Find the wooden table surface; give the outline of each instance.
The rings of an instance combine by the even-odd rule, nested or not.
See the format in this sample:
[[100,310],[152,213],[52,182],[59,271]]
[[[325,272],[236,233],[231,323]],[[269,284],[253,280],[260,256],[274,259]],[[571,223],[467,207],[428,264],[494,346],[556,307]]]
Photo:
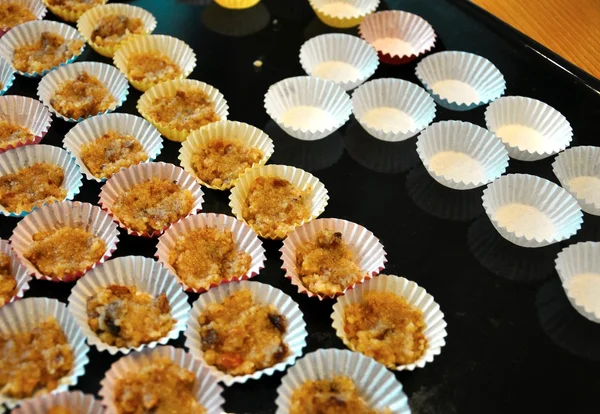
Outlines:
[[473,0],[473,2],[561,56],[591,74],[600,79],[600,0]]

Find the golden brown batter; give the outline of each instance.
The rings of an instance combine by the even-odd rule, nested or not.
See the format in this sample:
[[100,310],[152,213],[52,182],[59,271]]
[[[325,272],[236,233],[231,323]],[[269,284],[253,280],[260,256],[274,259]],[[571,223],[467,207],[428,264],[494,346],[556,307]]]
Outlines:
[[16,125],[4,120],[0,120],[0,148],[5,148],[9,146],[15,146],[20,143],[23,143],[34,139],[34,136],[32,132],[26,128],[18,125]]
[[16,69],[25,73],[41,72],[45,70],[49,70],[66,62],[74,56],[79,54],[84,42],[78,39],[66,40],[58,34],[49,32],[42,32],[39,39],[33,43],[20,46],[15,48],[13,62]]
[[5,29],[9,29],[26,22],[35,20],[36,18],[34,14],[24,5],[16,1],[5,1],[0,4],[0,28]]
[[101,46],[117,45],[130,36],[134,34],[142,34],[145,29],[143,22],[140,18],[133,17],[129,17],[119,14],[113,14],[111,15],[103,16],[98,22],[94,30],[91,35],[91,41]]
[[9,302],[12,297],[16,294],[17,287],[17,283],[15,277],[12,273],[11,264],[11,258],[7,254],[0,252],[0,307],[4,305]]
[[149,115],[153,121],[178,130],[196,130],[209,123],[219,121],[220,117],[216,114],[214,104],[206,93],[200,90],[191,90],[187,91],[179,90],[175,95],[156,98],[150,106]]
[[83,14],[82,13],[96,6],[103,4],[103,0],[46,0],[50,6],[58,6],[66,10],[79,13]]
[[56,407],[51,407],[47,413],[48,414],[76,414],[69,409],[65,407],[59,406],[54,406]]
[[117,102],[103,83],[95,77],[83,71],[76,79],[67,81],[59,86],[51,100],[51,104],[58,113],[70,118],[77,119],[90,116],[95,115],[108,110]]
[[182,74],[182,69],[166,55],[156,52],[151,52],[147,53],[131,54],[128,59],[128,73],[130,78],[134,81],[154,84],[179,78]]
[[67,193],[66,189],[61,187],[64,179],[64,171],[57,165],[45,163],[38,163],[28,167],[24,168],[18,171],[14,174],[8,174],[0,177],[0,205],[10,212],[19,213],[23,211],[29,211],[44,204],[65,200]]

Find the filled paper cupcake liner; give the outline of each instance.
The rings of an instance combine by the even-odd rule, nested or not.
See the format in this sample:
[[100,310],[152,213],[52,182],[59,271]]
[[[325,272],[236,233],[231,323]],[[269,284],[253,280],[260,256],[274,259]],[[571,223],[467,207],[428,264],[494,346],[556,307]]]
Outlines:
[[[128,40],[133,36],[142,36],[152,33],[157,24],[155,17],[149,12],[143,8],[127,4],[113,3],[92,8],[83,14],[77,21],[77,28],[86,41],[95,51],[103,56],[111,58],[124,41]],[[117,44],[103,45],[96,43],[92,37],[93,33],[101,19],[112,15],[121,15],[130,18],[138,18],[143,22],[144,30],[142,34],[131,34]]]
[[377,8],[379,4],[379,0],[308,0],[318,18],[324,23],[329,26],[337,28],[348,28],[356,26],[368,15],[374,12]]
[[121,358],[112,364],[102,380],[99,395],[102,399],[102,403],[106,408],[106,414],[117,414],[118,412],[115,402],[115,387],[122,378],[128,374],[138,372],[151,364],[154,359],[167,357],[172,360],[174,364],[193,373],[195,377],[195,381],[193,389],[196,399],[206,410],[207,414],[221,414],[224,400],[221,394],[223,390],[218,384],[218,379],[212,375],[209,368],[201,362],[195,359],[191,354],[172,346],[163,346],[152,349],[146,349],[141,352],[131,354]]
[[267,92],[264,100],[265,108],[270,117],[287,133],[295,138],[309,141],[321,139],[331,134],[347,122],[352,112],[352,106],[350,98],[341,87],[328,80],[305,76],[285,79],[271,86]]
[[[38,279],[60,282],[70,282],[76,280],[88,271],[107,260],[117,248],[119,232],[117,226],[108,214],[98,207],[88,203],[64,201],[66,202],[54,203],[37,209],[18,223],[10,239],[12,248],[30,274]],[[39,232],[57,229],[66,226],[81,228],[101,238],[105,243],[107,248],[105,253],[99,261],[81,272],[66,276],[62,279],[55,278],[42,274],[25,256],[33,243],[33,235]]]
[[0,96],[5,94],[12,85],[15,79],[15,71],[11,64],[6,60],[4,58],[0,58]]
[[[61,5],[54,5],[49,2],[49,0],[42,0],[47,7],[51,12],[65,21],[73,23],[78,21],[78,20],[87,10],[71,10]],[[93,7],[98,7],[108,2],[108,0],[102,0],[98,2],[97,0],[92,0],[99,3]]]
[[228,9],[246,9],[254,6],[259,3],[260,0],[215,0],[216,3],[222,7]]
[[7,146],[0,148],[0,154],[6,151],[23,146],[36,144],[40,143],[42,139],[48,131],[52,122],[52,118],[50,113],[42,103],[34,99],[28,97],[13,95],[0,97],[0,120],[4,120],[16,125],[24,127],[31,131],[34,137],[30,140]]
[[[297,228],[284,240],[281,250],[282,268],[286,273],[286,278],[290,279],[291,283],[297,287],[299,292],[312,297],[317,297],[321,300],[341,295],[361,283],[375,276],[384,268],[387,261],[383,246],[373,233],[358,224],[345,220],[332,218],[316,219]],[[302,244],[315,240],[319,232],[326,229],[341,233],[343,241],[352,251],[355,261],[364,275],[360,282],[347,287],[340,293],[333,295],[324,295],[311,292],[303,283],[298,274],[297,266],[296,251]]]
[[[556,260],[556,269],[569,300],[573,307],[583,316],[589,320],[600,324],[600,306],[597,305],[598,301],[597,297],[598,289],[600,285],[600,242],[584,242],[569,246],[560,252]],[[587,284],[576,288],[570,283],[576,278],[587,278]]]
[[503,174],[507,170],[509,158],[508,154],[502,143],[494,134],[487,130],[471,123],[459,121],[443,121],[432,124],[419,135],[417,142],[417,152],[429,174],[442,185],[458,190],[466,190],[476,188],[492,182]]
[[344,327],[345,307],[349,305],[360,303],[367,292],[375,291],[380,292],[390,292],[405,299],[410,305],[422,311],[425,324],[424,335],[428,343],[425,353],[422,357],[413,363],[395,367],[397,371],[407,370],[411,371],[417,368],[423,368],[428,362],[432,362],[435,356],[440,354],[442,348],[445,344],[446,330],[447,325],[439,305],[435,302],[433,297],[417,284],[402,277],[391,275],[381,275],[350,291],[345,295],[338,298],[336,303],[333,307],[333,312],[331,316],[333,321],[332,325],[337,335],[350,349],[354,350],[352,345],[346,335]]
[[[140,351],[144,348],[155,348],[158,344],[165,345],[170,339],[177,339],[181,331],[185,330],[190,308],[185,294],[175,278],[168,270],[152,259],[139,256],[126,256],[112,259],[90,271],[85,278],[79,279],[72,290],[68,300],[68,307],[86,337],[89,344],[94,346],[100,351],[107,351],[112,355],[119,353],[127,354],[133,351]],[[167,335],[158,340],[134,347],[119,347],[110,345],[103,341],[91,329],[88,322],[87,300],[102,289],[111,285],[135,286],[138,293],[146,293],[155,298],[165,292],[171,311],[171,317],[175,321],[172,328]]]
[[[0,176],[17,173],[21,169],[33,166],[34,164],[41,163],[53,164],[59,166],[64,171],[64,179],[61,186],[67,190],[66,200],[71,200],[79,193],[82,182],[81,172],[78,166],[68,152],[60,148],[48,145],[40,144],[38,145],[29,145],[17,148],[0,154]],[[23,217],[32,211],[36,210],[36,206],[31,211],[10,212],[4,207],[0,205],[0,213],[6,216],[17,217]]]
[[[230,216],[212,213],[202,213],[186,218],[171,226],[158,240],[157,250],[155,256],[162,265],[176,276],[179,283],[183,286],[184,290],[200,293],[204,292],[223,283],[236,282],[249,279],[259,274],[260,270],[264,268],[265,252],[262,243],[253,230],[245,223]],[[224,279],[215,284],[211,283],[209,287],[196,289],[188,285],[178,276],[175,268],[170,264],[169,257],[170,253],[174,248],[179,238],[192,231],[204,228],[212,228],[231,231],[236,251],[245,252],[251,256],[251,263],[248,271],[242,275],[237,275],[230,279]]]
[[[33,329],[48,318],[52,317],[57,321],[67,340],[73,354],[73,367],[68,375],[60,379],[58,386],[49,393],[55,394],[67,391],[69,387],[77,384],[79,377],[84,376],[85,366],[89,361],[87,354],[89,349],[85,342],[85,337],[64,304],[55,299],[43,298],[26,298],[4,307],[0,308],[0,334],[13,334]],[[10,409],[32,398],[22,399],[10,398],[0,393],[0,404],[4,404]]]
[[360,396],[370,408],[382,412],[387,409],[390,413],[399,414],[410,414],[411,410],[408,404],[408,399],[403,390],[403,386],[387,368],[371,358],[366,357],[359,353],[336,349],[320,349],[314,352],[306,354],[303,358],[299,359],[294,366],[290,368],[282,379],[282,384],[277,388],[278,395],[276,400],[277,414],[286,414],[290,412],[293,393],[307,381],[324,380],[331,380],[336,376],[345,376],[350,378],[357,388]]
[[482,57],[471,53],[456,51],[445,51],[436,53],[426,57],[417,64],[415,73],[421,82],[438,104],[448,109],[459,111],[470,110],[495,100],[504,94],[506,86],[503,75],[494,64]]
[[293,365],[296,359],[302,355],[302,350],[306,345],[307,334],[305,321],[298,305],[292,298],[281,291],[269,285],[250,281],[242,281],[237,283],[223,284],[201,295],[197,301],[193,304],[185,333],[186,340],[185,345],[194,357],[206,364],[203,357],[202,342],[200,335],[200,326],[198,318],[206,309],[209,304],[221,302],[236,292],[243,290],[250,290],[255,303],[266,306],[273,305],[279,313],[286,317],[287,328],[283,339],[289,350],[289,354],[286,359],[268,368],[246,375],[232,376],[221,371],[215,366],[207,365],[212,375],[227,386],[237,383],[244,383],[251,379],[258,379],[265,375],[269,376],[278,371],[284,371],[289,365]]
[[382,62],[390,64],[405,64],[429,52],[434,47],[436,40],[436,34],[431,25],[418,15],[403,11],[387,10],[368,15],[359,25],[359,35],[376,49]]
[[16,282],[16,293],[7,302],[3,304],[0,301],[0,308],[23,297],[24,293],[29,289],[29,282],[31,278],[26,268],[22,264],[20,260],[12,250],[8,241],[0,239],[0,252],[10,257],[10,271]]
[[14,409],[12,414],[47,414],[49,410],[55,407],[67,408],[69,411],[82,414],[103,414],[104,410],[100,401],[95,399],[93,395],[85,394],[80,391],[72,391],[68,392],[62,392],[54,394],[50,394],[38,397],[28,400],[18,408]]
[[507,96],[492,102],[487,108],[485,114],[487,128],[498,136],[503,142],[511,158],[523,161],[534,161],[546,158],[563,150],[569,146],[573,137],[573,132],[569,122],[562,114],[550,106],[538,100],[517,96]]
[[[310,209],[311,217],[298,223],[297,227],[316,218],[324,211],[329,199],[328,193],[325,187],[315,176],[300,169],[294,167],[283,165],[268,165],[248,170],[240,177],[235,187],[231,190],[230,199],[230,205],[232,212],[238,220],[245,221],[242,214],[244,204],[249,192],[250,186],[257,177],[278,177],[286,180],[300,189],[304,190],[310,187],[312,191],[310,195],[305,202],[310,203]],[[285,238],[288,232],[284,230],[265,233],[254,227],[253,228],[261,237],[271,239],[281,239]]]
[[106,181],[106,178],[99,178],[93,175],[81,158],[82,148],[84,145],[92,142],[106,133],[113,130],[118,133],[133,136],[141,145],[148,156],[147,162],[153,161],[160,153],[163,147],[163,143],[160,133],[154,126],[144,119],[134,115],[122,113],[112,113],[89,118],[77,124],[68,132],[63,141],[64,146],[71,154],[75,159],[81,170],[87,179],[102,182]]
[[0,39],[0,56],[9,62],[14,62],[14,57],[15,49],[22,46],[33,44],[39,40],[43,32],[48,32],[59,35],[67,41],[76,40],[81,40],[83,44],[78,52],[65,61],[61,62],[58,66],[54,66],[50,69],[46,69],[41,72],[25,72],[18,70],[16,72],[21,75],[28,77],[40,77],[57,68],[73,62],[82,54],[85,47],[85,41],[73,27],[63,23],[44,20],[39,21],[33,21],[21,24],[16,27]]
[[581,146],[568,149],[558,155],[552,165],[554,173],[557,177],[564,188],[576,198],[583,211],[593,215],[600,216],[600,147],[588,146]]
[[303,44],[300,50],[300,62],[304,70],[308,75],[332,81],[347,91],[354,89],[374,74],[379,64],[377,53],[368,43],[354,36],[343,34],[336,34],[332,33],[314,37]]
[[81,117],[78,119],[69,118],[61,114],[55,110],[51,103],[56,90],[66,82],[75,79],[84,72],[97,78],[100,82],[104,84],[116,101],[109,109],[96,115],[107,113],[113,111],[124,103],[128,94],[128,83],[126,78],[114,67],[105,63],[95,62],[78,62],[61,67],[45,75],[39,83],[37,93],[40,101],[45,105],[57,116],[69,122],[79,122],[86,118]]
[[202,128],[191,133],[181,147],[179,153],[180,164],[187,172],[196,177],[199,182],[206,187],[218,190],[227,190],[234,186],[237,180],[233,180],[229,183],[224,183],[219,186],[214,186],[198,177],[192,163],[193,154],[202,148],[205,148],[212,140],[225,139],[236,140],[240,142],[245,146],[251,148],[257,148],[263,152],[263,157],[255,164],[252,167],[262,166],[268,161],[274,151],[273,141],[265,132],[251,125],[235,121],[225,121],[216,122],[209,124]]
[[196,182],[195,178],[181,168],[174,165],[162,162],[150,162],[136,165],[115,174],[104,184],[100,193],[99,205],[117,222],[120,227],[127,230],[128,234],[136,236],[149,237],[156,237],[163,233],[172,223],[159,231],[155,230],[151,232],[141,232],[135,231],[129,228],[114,214],[113,209],[120,195],[121,195],[139,183],[155,178],[165,179],[176,182],[179,187],[190,191],[194,200],[194,203],[191,210],[186,216],[192,215],[201,210],[203,201],[204,194],[200,185]]
[[[47,9],[42,0],[14,0],[11,2],[23,5],[29,9],[35,17],[35,20],[42,20],[47,13]],[[4,36],[8,32],[13,28],[0,28],[0,38]]]
[[228,105],[223,95],[214,87],[203,82],[187,79],[181,79],[164,82],[152,87],[141,96],[137,104],[137,108],[139,112],[144,118],[150,122],[167,138],[173,141],[180,142],[185,141],[188,136],[192,131],[176,129],[171,127],[167,124],[159,122],[152,118],[150,113],[150,109],[154,100],[161,97],[174,96],[177,91],[183,91],[200,90],[206,93],[211,101],[214,103],[214,110],[221,120],[227,120],[228,112]]
[[[543,247],[570,238],[580,229],[583,221],[583,215],[576,199],[561,187],[547,180],[536,176],[525,174],[510,174],[501,177],[489,185],[483,192],[483,205],[487,215],[498,232],[509,241],[523,247]],[[503,212],[502,217],[498,217],[499,211]]]
[[436,114],[435,102],[427,92],[417,85],[404,80],[387,78],[370,81],[359,87],[352,95],[352,104],[355,117],[364,129],[372,136],[383,141],[397,142],[411,138],[432,122]]

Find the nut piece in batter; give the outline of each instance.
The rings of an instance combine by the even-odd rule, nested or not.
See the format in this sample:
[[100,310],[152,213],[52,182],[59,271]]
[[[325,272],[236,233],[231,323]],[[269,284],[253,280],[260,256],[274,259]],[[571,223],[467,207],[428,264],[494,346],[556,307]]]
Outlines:
[[62,280],[68,276],[73,276],[91,267],[103,257],[107,248],[104,240],[81,228],[67,227],[62,227],[54,230],[39,232],[33,235],[33,244],[24,256],[44,275]]
[[103,4],[105,2],[102,0],[47,0],[48,5],[53,6],[57,6],[65,10],[78,13],[83,13],[88,10],[96,6]]
[[181,68],[167,56],[158,52],[150,52],[148,53],[138,53],[130,55],[127,62],[129,78],[137,82],[152,83],[154,84],[179,78],[182,74]]
[[171,308],[164,292],[156,298],[147,293],[138,292],[135,286],[110,285],[102,289],[87,299],[88,322],[90,327],[99,337],[105,343],[119,347],[135,347],[157,340],[167,335],[175,323],[171,315]]
[[115,398],[115,404],[118,414],[143,414],[147,413],[158,414],[184,413],[189,414],[206,414],[206,409],[197,401],[193,390],[196,379],[193,373],[173,363],[168,357],[157,357],[150,364],[143,367],[137,372],[129,372],[122,376],[116,383],[114,392]]
[[145,29],[144,25],[141,19],[136,17],[129,17],[119,14],[110,14],[102,17],[98,22],[91,35],[91,41],[101,46],[107,46],[116,45],[120,43],[130,36],[136,34],[142,34]]
[[0,148],[5,148],[9,146],[15,146],[18,144],[26,142],[34,139],[34,134],[30,130],[26,128],[9,122],[5,120],[0,120]]
[[14,51],[13,63],[15,68],[20,71],[28,73],[39,72],[57,67],[62,63],[66,62],[74,56],[79,54],[83,45],[83,41],[79,39],[66,40],[60,34],[49,32],[42,32],[39,39],[32,43],[16,47]]
[[24,168],[13,174],[8,174],[0,177],[0,205],[10,212],[17,213],[24,211],[29,211],[45,204],[65,200],[67,193],[66,189],[61,186],[64,180],[64,172],[61,167],[53,164],[43,163],[38,163],[28,167]]
[[289,354],[288,346],[284,341],[284,336],[287,330],[287,321],[285,316],[281,315],[273,305],[260,305],[253,300],[251,291],[246,289],[234,293],[222,302],[209,304],[199,318],[201,342],[205,362],[228,374],[235,376],[251,374],[255,372],[272,366],[284,360]]
[[26,22],[35,20],[36,18],[29,8],[17,1],[9,1],[11,0],[0,3],[0,29],[9,29]]
[[4,253],[0,252],[0,307],[4,305],[10,301],[12,297],[16,294],[17,290],[17,283],[15,277],[12,273],[11,264],[11,260],[10,256]]
[[214,102],[209,97],[206,93],[201,90],[197,89],[195,90],[179,90],[172,96],[166,96],[155,98],[152,102],[149,109],[149,115],[153,121],[177,130],[196,130],[209,123],[219,121],[220,117],[216,114]]
[[109,130],[108,132],[92,141],[82,146],[81,151],[81,158],[83,162],[93,175],[98,178],[109,178],[115,173],[123,169],[143,162],[148,160],[148,156],[139,142],[133,136],[119,133],[114,130]]
[[47,393],[57,388],[61,379],[70,373],[73,367],[74,358],[66,337],[57,321],[53,317],[41,322],[32,330],[14,334],[8,333],[0,333],[0,392],[4,395],[11,398],[25,398]]
[[50,103],[56,111],[64,116],[75,119],[83,118],[94,115],[108,110],[117,103],[107,87],[95,77],[83,71],[76,79],[67,81],[59,85]]
[[354,350],[358,351],[393,369],[400,365],[414,363],[423,356],[428,346],[428,342],[424,335],[425,323],[423,312],[411,305],[403,298],[390,292],[381,292],[373,291],[365,294],[361,302],[346,306],[344,310],[344,328],[346,335]]

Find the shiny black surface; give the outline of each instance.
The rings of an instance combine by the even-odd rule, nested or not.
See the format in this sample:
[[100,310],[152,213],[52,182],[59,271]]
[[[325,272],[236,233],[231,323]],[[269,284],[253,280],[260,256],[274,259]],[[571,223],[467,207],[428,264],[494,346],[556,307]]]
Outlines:
[[[415,152],[415,140],[394,144],[380,142],[368,136],[354,120],[326,139],[314,143],[300,142],[284,134],[268,117],[263,108],[263,97],[269,85],[287,77],[304,74],[297,58],[302,42],[318,34],[334,31],[317,21],[306,0],[265,0],[251,10],[231,12],[214,5],[198,6],[206,1],[141,0],[129,2],[149,9],[158,19],[156,32],[183,38],[197,53],[198,64],[191,77],[214,85],[227,97],[231,119],[247,122],[265,130],[276,142],[272,162],[292,164],[312,172],[326,185],[331,198],[323,216],[348,219],[368,227],[382,242],[389,256],[385,273],[402,275],[417,282],[437,299],[448,323],[447,344],[433,362],[418,370],[399,373],[414,414],[492,413],[599,413],[595,398],[600,385],[600,326],[586,320],[572,309],[558,281],[553,262],[560,248],[580,240],[600,241],[600,218],[585,214],[583,228],[570,241],[540,249],[522,249],[507,242],[494,231],[481,206],[481,190],[458,192],[440,186],[428,176]],[[389,0],[387,6],[416,13],[428,20],[439,36],[436,51],[454,49],[477,53],[491,60],[505,74],[508,95],[522,95],[542,100],[562,112],[572,124],[575,137],[572,145],[598,144],[598,120],[600,116],[599,82],[558,58],[561,67],[551,61],[555,56],[467,2],[455,0]],[[265,241],[268,263],[256,280],[281,288],[301,305],[309,330],[307,351],[330,347],[344,347],[331,328],[331,301],[319,302],[298,294],[280,269],[279,242]],[[230,387],[224,393],[227,412],[274,413],[276,393],[282,373]],[[86,374],[75,388],[97,394],[103,374],[116,358],[91,348]],[[153,257],[156,241],[129,237],[122,231],[116,256],[136,254]],[[49,296],[65,301],[73,285],[34,280],[27,296]],[[557,182],[551,169],[552,158],[532,163],[510,160],[509,172],[533,173]],[[485,126],[482,107],[468,112],[452,112],[438,106],[436,120],[457,119]],[[417,83],[413,62],[404,66],[381,66],[374,77],[397,77]],[[204,211],[230,214],[227,192],[207,191]],[[57,118],[43,143],[59,145],[71,125]],[[19,77],[8,93],[35,96],[37,81]],[[83,190],[75,199],[97,203],[99,184],[84,180]],[[167,141],[158,160],[177,163],[179,144]],[[0,217],[0,237],[8,238],[18,219]],[[132,89],[121,111],[134,113],[140,93]],[[81,60],[108,61],[87,48]],[[252,65],[258,58],[265,63],[260,70]],[[174,344],[182,346],[182,337]]]

